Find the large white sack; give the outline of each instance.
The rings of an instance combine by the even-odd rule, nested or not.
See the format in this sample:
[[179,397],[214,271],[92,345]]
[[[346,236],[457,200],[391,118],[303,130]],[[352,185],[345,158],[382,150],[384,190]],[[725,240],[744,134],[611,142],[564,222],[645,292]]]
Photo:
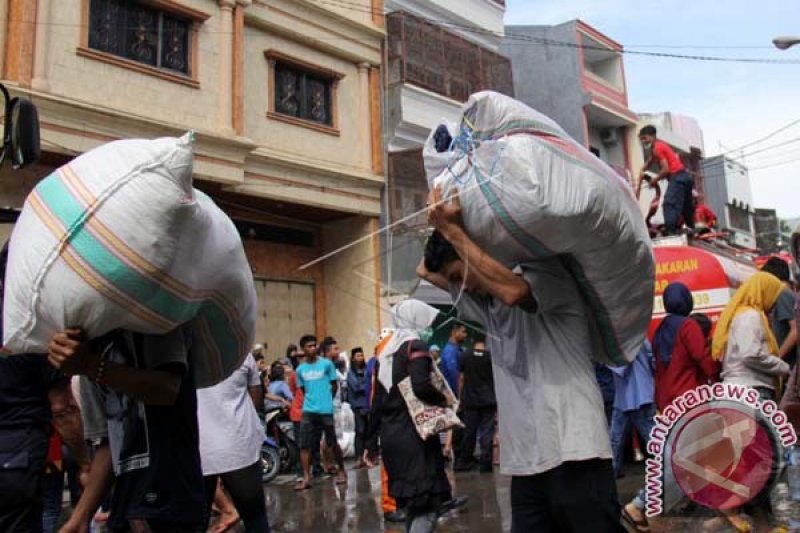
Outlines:
[[69,327],[82,327],[91,339],[118,328],[151,334],[162,334],[190,321],[193,333],[193,363],[198,386],[214,385],[240,367],[253,342],[256,300],[252,276],[237,230],[228,217],[203,193],[192,188],[192,133],[180,138],[115,141],[82,155],[40,182],[27,199],[10,241],[4,305],[4,351],[14,353],[45,352],[54,333]]
[[598,361],[621,365],[634,359],[646,334],[652,311],[654,283],[654,264],[651,241],[630,184],[607,165],[567,135],[555,122],[512,98],[493,92],[481,92],[472,96],[464,106],[463,119],[450,151],[437,153],[432,133],[424,149],[426,171],[430,187],[440,184],[445,192],[459,190],[466,231],[480,246],[506,265],[513,266],[534,260],[557,257],[576,280],[579,290],[590,310],[594,357]]

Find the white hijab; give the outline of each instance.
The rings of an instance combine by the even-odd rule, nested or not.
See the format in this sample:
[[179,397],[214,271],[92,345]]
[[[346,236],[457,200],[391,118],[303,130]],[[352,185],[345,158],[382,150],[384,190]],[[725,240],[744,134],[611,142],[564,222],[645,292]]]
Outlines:
[[405,342],[419,339],[419,332],[431,326],[440,312],[433,307],[418,300],[412,299],[407,299],[394,306],[391,311],[393,326],[395,330],[391,337],[378,355],[379,361],[379,367],[378,380],[384,387],[386,391],[390,391],[392,387],[392,372],[394,355]]

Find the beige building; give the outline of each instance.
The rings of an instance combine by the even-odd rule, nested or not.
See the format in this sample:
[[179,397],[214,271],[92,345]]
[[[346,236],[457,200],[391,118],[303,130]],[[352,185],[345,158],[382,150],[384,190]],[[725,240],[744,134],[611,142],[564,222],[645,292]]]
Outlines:
[[378,239],[370,239],[303,270],[300,266],[378,229],[384,173],[381,96],[384,25],[381,0],[0,0],[0,65],[3,81],[13,94],[29,96],[39,108],[43,155],[38,165],[17,173],[4,166],[0,188],[0,206],[7,206],[2,220],[8,222],[37,181],[71,158],[102,143],[121,138],[177,135],[189,129],[197,131],[196,186],[211,194],[241,228],[262,305],[256,340],[270,342],[270,355],[282,354],[284,347],[304,333],[333,334],[343,348],[368,343],[380,328]]

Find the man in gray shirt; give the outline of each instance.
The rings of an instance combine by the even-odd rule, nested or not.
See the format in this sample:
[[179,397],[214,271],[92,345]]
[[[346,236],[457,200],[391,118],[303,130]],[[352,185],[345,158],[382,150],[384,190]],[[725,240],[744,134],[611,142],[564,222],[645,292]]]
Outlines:
[[418,275],[452,294],[462,318],[478,321],[486,327],[488,345],[491,350],[499,417],[500,472],[511,477],[512,533],[535,531],[622,532],[608,431],[601,394],[593,372],[587,310],[572,279],[557,259],[528,263],[511,270],[491,257],[469,238],[460,223],[460,207],[457,198],[442,203],[438,191],[433,191],[429,219],[436,229],[426,245],[425,256],[418,268]]

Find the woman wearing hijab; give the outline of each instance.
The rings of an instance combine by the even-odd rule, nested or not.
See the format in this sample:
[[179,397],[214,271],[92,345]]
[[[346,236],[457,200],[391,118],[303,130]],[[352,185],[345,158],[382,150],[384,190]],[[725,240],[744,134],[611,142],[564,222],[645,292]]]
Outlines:
[[[653,345],[655,364],[655,400],[657,408],[662,411],[681,395],[700,386],[715,380],[719,368],[706,349],[707,343],[701,327],[696,320],[690,318],[693,308],[693,298],[691,292],[684,283],[674,282],[667,286],[663,295],[664,308],[668,314],[659,326],[653,338]],[[645,532],[650,530],[644,513],[646,502],[645,490],[643,488],[636,497],[622,509],[623,519],[636,531]]]
[[723,366],[722,378],[724,382],[742,385],[754,388],[758,391],[761,400],[775,400],[775,378],[789,376],[790,366],[777,356],[779,348],[775,337],[769,325],[768,316],[784,289],[782,282],[776,276],[760,271],[742,285],[727,306],[721,316],[713,339],[712,354],[716,360],[722,360]]
[[708,353],[706,339],[699,324],[689,318],[693,308],[693,300],[691,292],[685,284],[675,281],[667,286],[662,297],[667,315],[658,328],[653,338],[653,346],[656,366],[655,377],[655,398],[658,409],[662,411],[678,397],[687,392],[715,380],[719,369]]
[[420,333],[431,327],[438,313],[436,309],[416,300],[405,300],[392,309],[392,321],[396,329],[391,338],[379,354],[378,379],[375,386],[365,460],[369,464],[374,464],[380,444],[383,461],[389,477],[389,492],[397,501],[397,507],[407,509],[406,531],[410,533],[428,533],[434,531],[438,510],[441,504],[451,499],[451,488],[445,472],[445,462],[437,435],[423,442],[419,435],[409,414],[405,401],[397,386],[399,382],[409,376],[414,394],[421,400],[432,405],[446,405],[447,399],[431,384],[430,375],[434,364],[426,343],[420,339]]
[[[712,342],[712,355],[715,360],[723,360],[722,382],[752,387],[757,390],[762,401],[775,400],[775,379],[789,374],[790,366],[777,356],[779,347],[770,327],[768,316],[784,288],[783,284],[776,276],[760,271],[747,280],[738,290],[728,304],[720,317]],[[704,530],[716,530],[727,522],[739,531],[751,531],[753,520],[739,509],[730,509],[722,512],[722,516],[706,521]],[[770,504],[768,492],[764,491],[743,508],[754,513],[769,512]],[[757,530],[768,527],[766,515],[757,524]]]

